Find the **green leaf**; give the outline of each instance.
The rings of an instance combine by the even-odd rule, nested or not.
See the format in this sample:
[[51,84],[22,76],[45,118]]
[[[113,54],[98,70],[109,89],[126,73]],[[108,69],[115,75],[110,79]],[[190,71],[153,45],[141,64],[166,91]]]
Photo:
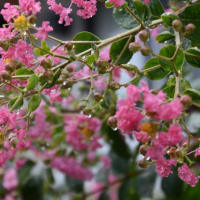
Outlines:
[[[22,75],[22,76],[25,75],[30,75],[34,74],[33,70],[32,70],[25,68],[21,68],[17,70],[16,69],[15,75],[19,76]],[[24,80],[28,79],[28,77],[26,78],[17,78],[20,80]]]
[[[76,34],[74,38],[72,39],[75,41],[99,41],[100,39],[100,38],[93,34],[89,32],[81,32],[77,34]],[[90,44],[76,44],[74,45],[75,51],[76,55],[77,54],[85,51],[91,48],[92,45]]]
[[163,178],[162,181],[161,185],[162,189],[167,197],[170,198],[174,198],[178,199],[182,195],[183,191],[184,187],[183,189],[184,184],[183,183],[177,175],[178,174],[174,173],[172,174],[168,177],[167,178]]
[[17,96],[10,100],[8,106],[9,108],[13,110],[18,109],[20,109],[23,105],[23,96],[21,95],[19,96]]
[[154,67],[159,66],[161,67],[158,68],[152,71],[147,72],[146,71],[144,75],[149,79],[152,80],[159,80],[164,78],[169,72],[163,69],[164,68],[160,66],[160,64],[159,59],[157,58],[152,58],[148,60],[145,65],[144,68],[146,70],[148,69],[149,70]]
[[200,50],[196,48],[189,48],[191,49],[187,49],[185,53],[185,57],[187,62],[194,67],[200,68]]
[[20,185],[24,185],[24,184],[28,179],[30,176],[31,171],[35,164],[33,161],[29,160],[18,170],[18,177]]
[[174,97],[175,87],[175,77],[174,76],[170,76],[167,82],[168,83],[165,83],[162,87],[163,92],[166,93],[168,98],[173,98]]
[[47,51],[50,51],[50,48],[44,39],[43,41],[42,39],[41,44],[41,48]]
[[[124,64],[128,62],[132,57],[133,53],[131,51],[130,52],[128,47],[125,46],[127,46],[128,46],[127,44],[127,43],[129,39],[128,38],[124,38],[126,39],[123,39],[119,41],[112,43],[112,44],[110,48],[110,56],[113,62],[115,62],[117,60],[119,61],[115,64]],[[119,57],[121,52],[125,47],[126,48],[122,55],[121,56],[119,60]],[[133,40],[129,41],[132,42],[132,41]]]
[[93,65],[93,63],[97,60],[97,56],[94,54],[91,55],[87,57],[87,62],[89,65]]
[[189,81],[185,79],[182,79],[181,81],[181,85],[182,91],[184,91],[192,87]]
[[172,22],[176,19],[179,19],[177,18],[179,17],[174,14],[168,13],[170,14],[164,13],[161,17],[161,18],[165,24],[166,23],[168,26],[172,26]]
[[25,87],[29,90],[32,90],[33,89],[37,86],[38,82],[38,78],[34,73],[28,80],[27,86]]
[[[160,51],[159,55],[169,58],[172,58],[176,50],[176,47],[173,45],[167,45],[163,47]],[[180,49],[179,49],[177,54],[175,58],[173,63],[177,70],[180,70],[184,62],[184,54],[182,50]],[[169,71],[173,71],[173,66],[171,62],[161,58],[159,58],[159,61],[160,63],[164,68],[165,69]]]
[[189,34],[185,35],[187,36],[184,36],[191,40],[194,44],[199,44],[200,42],[200,11],[200,3],[198,3],[186,7],[179,15],[180,18],[184,25],[186,25],[190,23],[194,24],[196,27],[193,33]]
[[98,199],[99,200],[109,200],[110,199],[108,193],[105,191],[103,191],[100,195]]
[[65,180],[66,180],[67,187],[72,191],[77,192],[75,193],[79,193],[83,192],[83,181],[79,180],[80,179],[75,179],[68,176],[67,175]]
[[136,14],[143,20],[148,20],[149,14],[149,10],[147,4],[146,4],[143,2],[139,0],[134,0],[133,2],[134,8],[135,6]]
[[134,179],[128,179],[130,180],[126,180],[120,187],[118,191],[118,196],[119,200],[139,200],[140,198],[137,192],[134,187],[133,180]]
[[37,109],[40,105],[41,101],[41,95],[39,94],[34,94],[31,98],[28,103],[28,108],[30,112],[32,112]]
[[106,121],[104,121],[101,128],[101,133],[107,137],[109,143],[111,144],[112,148],[112,149],[116,154],[125,159],[129,159],[131,155],[128,147],[122,135],[121,136],[118,130],[116,130],[116,131],[111,128],[108,126]]
[[200,104],[200,91],[192,88],[187,88],[189,89],[185,90],[184,94],[185,94],[189,95],[192,99],[193,102],[199,104]]
[[46,174],[49,182],[52,184],[55,182],[54,176],[53,175],[52,168],[48,167],[46,170]]
[[[138,24],[134,18],[133,20],[133,17],[127,12],[125,8],[114,8],[113,11],[113,16],[117,24],[121,27],[125,29],[130,29],[134,28],[138,26]],[[131,12],[135,13],[135,8],[133,7],[133,3],[131,3],[133,2],[129,3],[129,8],[133,11]]]
[[164,42],[173,38],[174,38],[174,35],[168,31],[165,31],[161,33],[156,36],[156,41],[159,43],[164,43]]
[[161,4],[160,0],[151,0],[149,4],[149,5],[153,18],[160,18],[160,16],[164,13],[164,9],[162,4]]
[[30,177],[26,182],[23,187],[21,191],[21,194],[22,200],[44,200],[43,193],[43,180],[40,175],[40,177],[33,176],[35,177]]
[[34,49],[34,53],[38,56],[42,56],[48,54],[46,53],[50,51],[50,48],[44,39],[43,41],[42,39],[41,44],[41,49],[37,48]]

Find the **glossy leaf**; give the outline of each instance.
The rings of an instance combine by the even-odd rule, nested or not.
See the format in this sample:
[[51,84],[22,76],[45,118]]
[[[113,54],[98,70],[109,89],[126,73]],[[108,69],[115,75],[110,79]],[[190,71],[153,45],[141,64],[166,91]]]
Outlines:
[[147,5],[148,4],[146,4],[143,2],[139,0],[134,0],[133,3],[135,10],[136,10],[136,14],[143,20],[148,20],[149,14],[149,9]]
[[200,32],[200,25],[199,27],[200,21],[200,3],[198,3],[186,7],[179,15],[180,18],[184,25],[186,25],[190,23],[194,24],[196,27],[193,33],[189,34],[186,35],[187,38],[191,40],[194,44],[199,44],[200,42],[200,36],[199,38]]
[[37,109],[40,105],[41,101],[41,95],[39,94],[33,94],[35,95],[31,96],[31,98],[28,103],[28,109],[31,113],[32,112]]
[[200,104],[200,91],[192,88],[188,88],[184,93],[190,96],[191,97],[193,102],[199,104]]
[[196,48],[191,48],[187,50],[186,49],[185,55],[186,61],[191,65],[194,67],[200,68],[200,50]]
[[125,181],[120,187],[118,191],[118,196],[119,200],[139,200],[140,198],[134,186],[133,182],[133,178],[131,179],[125,180]]
[[162,179],[162,181],[161,186],[163,191],[168,198],[180,198],[182,194],[184,187],[183,189],[184,184],[183,183],[180,179],[176,173],[171,174],[169,177],[167,177]]
[[27,86],[25,87],[29,90],[32,90],[33,89],[37,86],[38,82],[38,78],[34,73],[28,80]]
[[[92,33],[88,32],[81,32],[77,34],[76,34],[74,38],[72,39],[75,41],[98,41],[101,39]],[[75,53],[77,54],[87,50],[91,48],[91,44],[76,44],[74,45]]]
[[156,67],[156,66],[160,67],[156,69],[148,72],[144,72],[146,73],[144,75],[151,80],[159,80],[164,78],[169,72],[163,69],[165,68],[161,67],[160,63],[158,58],[152,58],[150,59],[146,62],[146,63],[144,67],[145,70],[151,70],[149,69]]
[[[165,46],[160,50],[159,55],[169,58],[172,58],[176,50],[176,47],[173,45],[167,45]],[[180,70],[181,69],[184,62],[184,54],[182,50],[180,49],[179,49],[177,54],[173,62],[175,67],[176,67],[177,70]],[[173,71],[173,66],[171,62],[166,60],[162,58],[159,58],[159,61],[160,63],[164,68],[165,69],[169,71]]]
[[18,109],[20,109],[23,105],[23,96],[21,95],[19,96],[17,96],[10,100],[8,106],[9,108],[13,110]]
[[41,177],[30,177],[27,181],[22,188],[21,194],[22,200],[44,200],[43,193],[43,181]]
[[[113,10],[113,16],[117,24],[121,27],[125,29],[131,29],[138,26],[138,23],[133,18],[126,10],[125,8],[119,8],[121,9],[115,8]],[[129,6],[133,13],[134,12],[135,14],[135,9],[132,2],[129,2]]]
[[160,0],[151,0],[149,4],[149,5],[153,18],[160,18],[160,16],[164,13],[164,9],[162,4],[161,4]]
[[164,43],[166,41],[174,38],[174,35],[168,31],[165,31],[161,33],[156,36],[156,41],[159,43]]
[[112,149],[116,154],[125,159],[129,159],[131,155],[128,147],[122,135],[121,136],[118,130],[116,130],[116,131],[111,128],[108,126],[106,120],[102,125],[101,129],[101,133],[105,136],[110,144],[111,144],[112,148]]
[[[117,64],[123,64],[128,62],[132,57],[133,53],[130,51],[129,51],[127,43],[129,39],[128,38],[124,38],[126,39],[123,39],[119,41],[112,43],[110,50],[110,58],[111,58],[113,62],[115,62],[117,61],[116,65]],[[120,54],[125,47],[126,47],[125,51],[120,55]],[[131,39],[130,43],[132,41]],[[121,56],[120,58],[118,57]]]
[[170,13],[169,14],[165,13],[161,16],[161,18],[165,24],[169,25],[167,26],[172,26],[172,22],[176,19],[178,19],[178,16],[174,14]]

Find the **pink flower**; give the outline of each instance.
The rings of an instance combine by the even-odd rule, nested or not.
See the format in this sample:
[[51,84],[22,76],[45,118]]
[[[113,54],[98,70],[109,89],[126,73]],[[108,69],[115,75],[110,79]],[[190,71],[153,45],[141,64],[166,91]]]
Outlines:
[[58,5],[55,0],[48,0],[47,3],[49,5],[49,9],[53,11],[58,15],[60,16],[59,23],[60,24],[65,23],[65,27],[66,26],[70,25],[73,20],[71,20],[73,19],[69,17],[69,15],[72,11],[72,9],[70,8],[65,8],[59,3]]
[[88,0],[90,1],[84,0],[72,0],[72,3],[76,4],[78,8],[81,8],[77,11],[77,15],[81,16],[83,19],[87,19],[90,18],[95,15],[97,10],[96,5],[97,4],[96,0]]
[[0,28],[0,40],[3,41],[12,39],[16,34],[16,32],[12,31],[13,28],[11,24],[10,26],[6,27]]
[[7,189],[8,190],[12,190],[16,188],[18,184],[17,173],[15,169],[7,169],[3,178],[3,187]]
[[14,128],[16,125],[16,113],[10,113],[9,109],[5,107],[2,107],[0,110],[0,125],[6,126],[10,128]]
[[167,177],[172,173],[173,173],[170,167],[173,165],[174,166],[176,166],[176,162],[177,161],[173,160],[159,159],[156,163],[156,170],[161,177]]
[[179,144],[183,139],[184,136],[183,135],[181,132],[182,132],[181,127],[177,124],[171,124],[169,128],[167,133],[165,132],[161,132],[159,136],[159,140],[162,145],[165,146],[171,146]]
[[94,81],[94,86],[97,90],[101,91],[106,89],[105,88],[107,87],[107,78],[105,77],[100,76],[99,78],[98,76],[98,79]]
[[151,139],[150,138],[147,134],[147,133],[143,131],[138,131],[140,132],[134,132],[134,136],[136,137],[137,141],[142,142],[147,142]]
[[8,59],[18,60],[29,67],[32,65],[34,60],[33,51],[32,47],[27,43],[25,41],[19,40],[18,40],[16,44],[12,47],[13,46],[9,47],[7,51],[5,51],[1,49],[2,58],[5,59],[10,58]]
[[12,194],[7,194],[4,199],[5,200],[15,200],[15,199]]
[[118,121],[117,125],[120,130],[125,133],[131,133],[131,131],[136,130],[138,129],[140,121],[141,122],[143,118],[143,117],[142,113],[135,108],[135,106],[129,106],[125,105],[120,107],[116,114],[117,120]]
[[126,0],[109,0],[110,3],[113,3],[115,8],[116,8],[123,5],[125,1]]
[[5,3],[4,6],[5,9],[3,9],[2,8],[1,13],[3,17],[7,22],[11,22],[15,17],[19,16],[19,12],[16,5],[12,5],[9,3]]
[[90,180],[93,176],[92,172],[88,169],[84,167],[80,164],[73,158],[69,157],[57,157],[53,158],[50,165],[54,168],[55,168],[65,173],[69,176],[73,178],[76,178],[82,180]]
[[179,166],[178,173],[179,178],[185,182],[193,187],[195,186],[199,179],[199,177],[197,177],[193,174],[189,168],[185,162],[180,168]]
[[99,56],[101,60],[109,61],[110,59],[109,50],[110,52],[110,46],[107,46],[101,50]]
[[115,66],[112,72],[112,75],[113,79],[115,82],[119,82],[120,81],[121,71],[120,67],[116,66],[116,68]]
[[39,2],[34,1],[36,0],[19,0],[19,5],[21,12],[27,12],[25,13],[29,14],[33,13],[31,14],[35,15],[40,12],[41,8],[41,3]]
[[38,31],[35,35],[35,37],[39,38],[44,40],[47,39],[48,35],[48,31],[49,32],[53,31],[53,29],[50,25],[49,27],[49,22],[48,21],[44,21],[42,24],[42,27],[38,28]]
[[[66,137],[67,142],[72,145],[74,149],[79,151],[81,150],[85,150],[89,148],[93,149],[91,150],[93,151],[97,148],[101,147],[101,146],[98,141],[101,138],[97,137],[96,137],[95,132],[96,134],[99,130],[101,125],[101,122],[96,118],[89,118],[89,117],[85,115],[80,114],[78,115],[72,115],[74,116],[69,115],[65,116],[65,130],[67,134]],[[93,135],[95,135],[95,136],[94,138]]]
[[144,3],[148,3],[146,4],[150,3],[150,0],[144,0]]
[[133,85],[129,85],[126,89],[127,98],[134,102],[137,102],[140,98],[140,89],[137,87]]
[[173,119],[174,119],[180,116],[181,112],[182,112],[183,106],[180,101],[179,99],[176,99],[168,103],[164,104],[163,104],[159,107],[158,114],[159,119],[170,121]]
[[104,166],[105,169],[109,169],[111,166],[111,161],[109,157],[105,155],[103,156],[101,156],[101,161],[103,162]]
[[200,155],[200,146],[196,149],[195,150],[195,157],[196,157]]
[[153,145],[149,147],[148,147],[147,151],[146,156],[148,156],[153,160],[158,160],[162,159],[164,154],[165,154],[163,147],[158,140],[154,140],[156,141],[153,141]]

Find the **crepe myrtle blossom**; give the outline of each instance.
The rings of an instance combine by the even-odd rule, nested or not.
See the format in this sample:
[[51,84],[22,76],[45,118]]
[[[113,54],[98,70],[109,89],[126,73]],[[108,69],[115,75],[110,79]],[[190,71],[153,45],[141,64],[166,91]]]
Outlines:
[[49,32],[53,31],[53,28],[50,26],[48,21],[44,21],[42,24],[42,27],[38,28],[37,33],[36,32],[35,37],[40,38],[38,39],[43,39],[43,40],[47,39],[48,35]]
[[7,170],[4,176],[3,181],[3,187],[7,189],[7,190],[11,190],[15,189],[18,185],[17,173],[15,169],[7,169]]

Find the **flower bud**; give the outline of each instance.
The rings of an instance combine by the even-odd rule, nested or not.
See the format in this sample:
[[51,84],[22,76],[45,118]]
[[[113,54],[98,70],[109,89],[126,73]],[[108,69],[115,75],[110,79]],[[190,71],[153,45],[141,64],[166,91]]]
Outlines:
[[146,42],[149,38],[149,32],[147,30],[143,30],[139,32],[139,37],[141,41]]
[[73,47],[73,44],[69,42],[67,43],[66,43],[64,47],[67,51],[71,51]]
[[141,145],[139,149],[139,151],[142,155],[146,155],[147,150],[147,146],[145,145]]
[[72,87],[75,83],[75,81],[73,80],[67,80],[69,81],[65,81],[62,86],[63,89],[67,89]]
[[5,66],[5,70],[9,73],[13,72],[14,71],[12,66],[8,64],[6,65]]
[[68,66],[66,70],[70,73],[73,72],[73,67],[72,66],[69,66],[69,68]]
[[104,60],[97,60],[96,63],[97,66],[100,74],[102,74],[106,73],[106,70],[109,65],[109,62],[108,62]]
[[35,25],[36,23],[36,17],[35,16],[31,16],[32,17],[29,17],[28,21],[30,22],[28,23]]
[[97,101],[97,102],[101,100],[102,99],[102,95],[99,93],[95,93],[94,96],[95,101]]
[[193,24],[187,24],[185,27],[185,32],[186,34],[190,34],[195,30],[196,26]]
[[141,159],[143,160],[140,160],[137,162],[138,166],[142,168],[146,168],[148,165],[148,163],[146,159]]
[[2,71],[0,75],[3,80],[11,80],[11,77],[9,73],[5,71],[3,73]]
[[173,21],[172,24],[173,28],[178,32],[180,32],[183,26],[182,22],[178,19],[177,19]]
[[116,128],[117,126],[117,117],[116,116],[112,116],[108,118],[107,123],[111,128]]
[[133,42],[129,44],[129,50],[133,53],[134,53],[140,50],[141,47],[139,43],[137,42]]
[[181,96],[180,100],[183,105],[186,106],[191,104],[192,100],[190,96],[188,95],[184,95],[182,96]]
[[41,66],[46,69],[50,69],[52,65],[51,66],[51,61],[49,60],[42,60],[40,63]]
[[147,56],[151,54],[152,51],[149,46],[143,46],[141,49],[141,53],[143,56]]
[[113,90],[118,90],[120,88],[120,84],[115,82],[111,82],[109,85],[109,88]]

